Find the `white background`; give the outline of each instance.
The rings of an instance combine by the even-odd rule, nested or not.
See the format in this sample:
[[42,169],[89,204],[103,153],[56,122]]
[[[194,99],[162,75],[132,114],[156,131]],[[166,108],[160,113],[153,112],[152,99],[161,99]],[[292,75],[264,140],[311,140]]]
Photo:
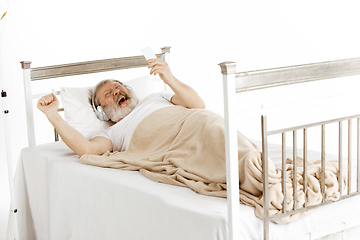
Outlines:
[[[161,46],[171,46],[171,66],[173,74],[182,81],[192,86],[204,99],[208,108],[222,114],[222,80],[218,63],[225,61],[237,61],[239,71],[252,70],[355,57],[360,57],[360,18],[358,1],[305,0],[299,1],[279,0],[275,1],[257,0],[250,1],[228,0],[215,1],[185,0],[180,1],[158,0],[133,0],[129,1],[107,0],[100,1],[68,0],[57,1],[51,0],[0,0],[1,12],[8,11],[6,17],[0,21],[0,66],[1,88],[7,91],[6,107],[10,110],[8,129],[12,137],[6,142],[11,145],[14,170],[21,149],[27,145],[23,92],[22,73],[19,62],[24,60],[33,61],[32,67],[100,59],[136,55],[141,55],[140,49],[150,45],[156,53]],[[4,114],[0,116],[0,240],[5,238],[10,199],[9,195],[3,122]],[[273,94],[267,91],[253,94],[244,100],[245,105],[249,99],[259,99],[266,102],[274,97],[287,102],[293,95],[281,96],[283,92]],[[315,96],[324,89],[311,86],[296,92]],[[249,133],[259,127],[255,124],[243,126],[244,132]],[[337,91],[340,83],[335,83],[327,88]],[[6,104],[1,98],[1,105]]]

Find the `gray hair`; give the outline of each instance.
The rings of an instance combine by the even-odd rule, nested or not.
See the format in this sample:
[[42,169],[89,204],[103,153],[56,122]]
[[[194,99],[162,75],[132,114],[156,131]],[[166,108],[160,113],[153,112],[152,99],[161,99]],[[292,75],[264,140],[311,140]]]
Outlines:
[[126,87],[121,81],[113,79],[107,79],[100,81],[94,88],[89,90],[89,95],[88,99],[90,104],[93,108],[97,108],[100,104],[97,95],[98,90],[105,84],[108,82],[117,82]]

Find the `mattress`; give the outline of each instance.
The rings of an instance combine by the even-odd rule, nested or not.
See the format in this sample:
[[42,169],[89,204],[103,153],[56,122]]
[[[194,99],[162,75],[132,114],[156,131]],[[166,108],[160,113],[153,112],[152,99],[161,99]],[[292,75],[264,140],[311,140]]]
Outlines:
[[[97,167],[81,164],[78,156],[69,149],[62,141],[23,149],[20,155],[15,176],[15,182],[18,210],[17,214],[19,225],[20,239],[87,239],[120,239],[175,240],[190,239],[223,240],[227,239],[227,204],[226,199],[200,195],[187,188],[158,183],[145,177],[136,171],[127,171]],[[360,225],[360,203],[360,196],[324,206],[298,221],[288,224],[280,224],[270,223],[270,239],[302,239],[315,239],[336,231],[340,231]],[[239,226],[244,240],[253,239],[262,239],[263,229],[263,221],[254,215],[254,208],[240,204],[241,217]],[[12,239],[12,225],[9,224],[8,239]]]

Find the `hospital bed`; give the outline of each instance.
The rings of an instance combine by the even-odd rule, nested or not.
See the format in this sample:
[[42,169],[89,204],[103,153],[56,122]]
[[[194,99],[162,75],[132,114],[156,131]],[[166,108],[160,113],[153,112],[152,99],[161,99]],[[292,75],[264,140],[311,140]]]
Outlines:
[[[18,227],[20,235],[19,239],[163,239],[205,239],[209,240],[230,239],[290,239],[319,239],[333,233],[355,235],[360,224],[357,192],[349,195],[345,191],[341,194],[346,200],[323,204],[314,212],[296,221],[286,224],[277,224],[271,221],[272,217],[267,215],[262,219],[255,216],[253,207],[239,204],[236,182],[227,182],[231,187],[228,199],[201,195],[187,188],[159,183],[147,178],[136,171],[128,171],[90,166],[81,163],[78,156],[73,152],[55,135],[56,141],[52,143],[36,144],[33,106],[35,101],[41,94],[32,94],[31,85],[34,81],[88,74],[109,71],[127,71],[132,68],[147,67],[147,62],[143,56],[121,58],[32,68],[29,62],[22,62],[24,77],[29,146],[21,151],[15,177]],[[65,119],[87,137],[91,136],[88,126],[93,126],[94,131],[108,126],[96,120],[96,116],[90,116],[92,110],[86,99],[88,88],[75,88],[63,85],[60,91],[53,91],[60,95]],[[234,109],[227,107],[235,91],[235,83],[238,91],[285,84],[282,79],[279,83],[272,80],[262,81],[262,71],[251,73],[235,73],[234,63],[225,63],[221,64],[225,86],[225,123],[229,126],[227,135],[234,131],[234,125],[228,122]],[[265,160],[267,154],[276,162],[281,163],[284,155],[297,157],[297,151],[292,150],[300,147],[295,143],[290,147],[283,144],[279,151],[278,145],[267,142],[267,136],[279,131],[266,131],[266,117],[263,117],[263,140],[256,143],[262,146]],[[147,76],[125,81],[137,91],[142,97],[154,91],[164,90],[161,82]],[[334,63],[351,64],[351,69],[340,74],[358,73],[360,69],[359,58]],[[168,62],[170,48],[166,46],[158,56]],[[318,152],[310,150],[306,152],[308,160],[317,160]],[[228,168],[228,179],[236,177],[236,170]],[[8,239],[12,239],[13,221],[9,221]],[[285,75],[287,68],[280,68],[280,76]],[[352,180],[356,184],[359,174],[354,174]],[[253,78],[259,75],[259,80],[250,79],[248,83],[246,77]],[[277,71],[272,70],[264,72],[265,80],[268,72],[272,73]],[[264,185],[264,194],[266,199],[267,195],[265,180]],[[311,65],[302,67],[305,73]],[[300,128],[296,127],[285,131],[295,131]],[[336,121],[349,121],[348,117]],[[229,146],[229,156],[234,149]],[[320,155],[327,158],[324,150]],[[293,80],[286,75],[285,79]]]

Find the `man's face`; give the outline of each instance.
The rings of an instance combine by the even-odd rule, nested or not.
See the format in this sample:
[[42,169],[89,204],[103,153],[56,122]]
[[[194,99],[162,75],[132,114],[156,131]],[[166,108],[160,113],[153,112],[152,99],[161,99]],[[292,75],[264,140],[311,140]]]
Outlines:
[[132,89],[125,87],[119,83],[115,81],[107,82],[98,90],[97,95],[99,102],[103,109],[105,113],[110,119],[111,121],[116,122],[120,121],[122,119],[127,115],[135,108],[139,101]]

